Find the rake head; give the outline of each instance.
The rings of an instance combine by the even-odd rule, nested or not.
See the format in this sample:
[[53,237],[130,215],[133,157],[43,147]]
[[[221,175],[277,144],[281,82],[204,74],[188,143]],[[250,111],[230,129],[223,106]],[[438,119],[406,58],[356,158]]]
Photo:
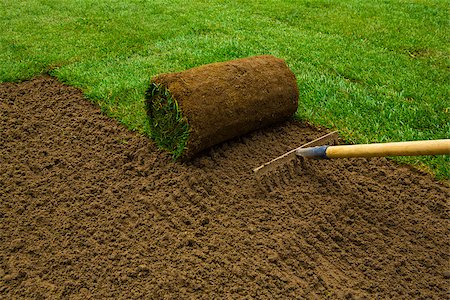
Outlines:
[[[298,170],[304,162],[303,158],[296,155],[296,151],[299,149],[318,146],[326,144],[333,144],[337,143],[338,137],[338,131],[334,131],[327,134],[290,151],[269,161],[258,167],[253,169],[254,174],[260,185],[266,186],[269,190],[273,190],[273,185],[278,185],[278,181],[285,181],[299,172]],[[283,176],[271,176],[275,173],[283,174]]]

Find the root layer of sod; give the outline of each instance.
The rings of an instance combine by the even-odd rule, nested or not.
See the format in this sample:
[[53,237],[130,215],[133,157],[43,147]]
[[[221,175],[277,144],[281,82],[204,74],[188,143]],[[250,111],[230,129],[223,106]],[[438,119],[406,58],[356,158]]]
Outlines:
[[150,86],[146,94],[146,107],[153,136],[157,144],[162,148],[171,152],[174,157],[191,158],[200,152],[212,146],[250,132],[291,118],[297,109],[299,93],[295,76],[283,60],[270,55],[263,55],[209,64],[189,69],[182,72],[161,74],[152,78]]

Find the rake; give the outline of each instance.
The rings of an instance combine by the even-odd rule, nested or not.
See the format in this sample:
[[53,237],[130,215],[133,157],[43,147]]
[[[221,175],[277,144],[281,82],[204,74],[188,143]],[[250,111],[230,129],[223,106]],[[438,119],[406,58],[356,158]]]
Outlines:
[[338,132],[334,131],[290,151],[254,169],[253,172],[258,176],[263,175],[277,167],[297,158],[316,159],[354,158],[361,157],[376,157],[399,156],[441,155],[450,155],[450,139],[429,140],[415,141],[380,143],[367,144],[347,145],[322,145],[330,141],[337,142],[338,136]]

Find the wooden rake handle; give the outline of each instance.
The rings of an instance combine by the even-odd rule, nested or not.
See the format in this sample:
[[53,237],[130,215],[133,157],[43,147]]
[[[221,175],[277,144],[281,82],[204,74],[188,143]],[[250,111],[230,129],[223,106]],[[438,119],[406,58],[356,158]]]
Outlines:
[[450,155],[450,139],[443,139],[439,140],[413,141],[403,142],[381,143],[353,145],[331,146],[323,146],[299,149],[296,150],[296,155],[307,158],[323,159],[332,158],[374,157],[397,156],[441,155]]

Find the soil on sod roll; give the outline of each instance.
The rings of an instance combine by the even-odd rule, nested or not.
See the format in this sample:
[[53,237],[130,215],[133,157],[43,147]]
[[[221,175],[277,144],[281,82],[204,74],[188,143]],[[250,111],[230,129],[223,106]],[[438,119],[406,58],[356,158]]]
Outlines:
[[227,140],[287,119],[293,116],[298,106],[298,89],[295,76],[283,60],[269,55],[264,55],[205,65],[177,73],[163,74],[152,78],[150,86],[146,94],[146,107],[154,140],[160,147],[169,151],[177,158],[190,158],[199,152],[211,146]]
[[214,147],[188,163],[174,163],[168,153],[158,150],[149,139],[129,131],[104,115],[96,107],[84,100],[80,91],[64,85],[49,77],[41,77],[22,84],[0,84],[0,299],[70,299],[131,298],[172,299],[195,298],[330,298],[446,299],[449,285],[449,243],[448,202],[450,189],[436,182],[429,176],[383,159],[347,159],[328,161],[310,161],[301,169],[288,168],[269,181],[257,183],[250,169],[326,132],[301,123],[291,122],[256,132]]

